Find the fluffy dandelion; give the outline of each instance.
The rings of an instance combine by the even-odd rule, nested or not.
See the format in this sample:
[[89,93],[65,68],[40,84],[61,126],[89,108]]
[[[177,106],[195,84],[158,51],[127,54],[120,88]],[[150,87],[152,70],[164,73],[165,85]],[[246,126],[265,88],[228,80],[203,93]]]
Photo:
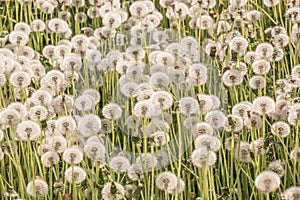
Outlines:
[[292,186],[288,188],[282,193],[282,197],[286,200],[298,200],[300,197],[300,187],[294,186]]
[[206,167],[207,166],[211,166],[215,164],[217,159],[216,153],[212,151],[207,151],[206,149],[200,148],[195,150],[194,150],[191,155],[191,160],[193,164],[194,165],[200,168]]
[[209,150],[207,151],[212,151],[216,152],[220,149],[221,145],[220,140],[215,136],[208,134],[202,134],[198,136],[197,136],[195,140],[195,149],[204,149],[202,148]]
[[277,136],[283,137],[283,138],[288,136],[290,133],[291,132],[290,127],[286,122],[280,121],[278,121],[273,124],[272,123],[272,128],[271,130],[272,134],[273,134]]
[[[205,122],[198,122],[197,124],[197,120],[194,125],[193,123],[189,118],[187,119],[186,119],[185,123],[187,126],[191,126],[190,125],[194,128],[192,128],[192,132],[194,136],[203,135],[201,134],[213,135],[213,127],[209,124]],[[192,124],[187,124],[190,123]]]
[[70,147],[64,150],[63,155],[63,160],[66,162],[70,164],[79,164],[83,159],[83,154],[81,150],[77,147],[73,146],[74,147]]
[[92,135],[97,133],[101,128],[101,121],[99,117],[97,115],[93,114],[88,114],[86,115],[85,115],[79,120],[78,125],[78,130],[81,135],[85,137],[88,137]]
[[34,121],[26,120],[27,121],[23,121],[17,125],[16,134],[17,138],[21,140],[29,141],[33,141],[37,139],[40,135],[41,137],[41,129],[39,125],[35,122]]
[[92,158],[90,159],[100,160],[104,159],[105,155],[105,146],[101,143],[96,141],[93,141],[89,142],[85,145],[84,149],[85,151],[85,155],[86,153],[87,157]]
[[122,109],[118,104],[114,103],[109,103],[111,104],[107,104],[103,107],[102,112],[103,116],[108,119],[116,119],[114,120],[121,118],[122,114]]
[[11,43],[18,46],[25,46],[28,42],[29,38],[27,34],[21,31],[12,31],[9,35],[9,39],[10,43]]
[[279,188],[280,184],[280,178],[275,172],[269,171],[262,171],[257,177],[256,175],[255,181],[255,185],[258,190],[262,192],[273,192],[277,190]]
[[227,115],[227,118],[224,126],[224,130],[228,131],[226,132],[232,132],[230,131],[236,132],[240,132],[242,129],[244,125],[243,123],[243,119],[240,116],[236,115]]
[[184,115],[188,115],[196,113],[199,111],[199,104],[197,100],[195,98],[191,97],[185,97],[179,100],[179,111]]
[[260,76],[255,76],[251,77],[251,78],[249,82],[250,87],[253,89],[262,89],[266,87],[266,81],[264,77]]
[[226,121],[226,117],[224,113],[223,112],[218,110],[216,110],[208,112],[205,116],[205,122],[206,122],[212,126],[214,128],[221,128],[225,125]]
[[82,183],[86,178],[86,173],[84,169],[78,166],[72,166],[67,169],[66,170],[64,174],[66,179],[69,183],[73,183],[78,184]]
[[137,117],[146,118],[151,118],[153,116],[155,109],[151,101],[152,100],[143,100],[145,101],[140,101],[136,103],[133,110],[133,114]]
[[171,190],[175,189],[178,183],[178,179],[176,175],[171,172],[167,171],[159,173],[155,180],[155,183],[158,188],[162,190]]
[[154,105],[158,105],[162,110],[165,110],[171,107],[173,103],[173,98],[171,94],[167,92],[163,91],[159,91],[154,93],[153,93],[151,97],[151,101],[152,101]]
[[231,50],[238,53],[243,54],[245,53],[248,46],[248,42],[244,37],[240,36],[237,36],[233,38],[230,42],[229,46]]
[[[245,142],[241,142],[240,141],[239,146],[236,146],[238,147],[234,149],[234,151],[236,159],[240,161],[241,162],[246,163],[250,163],[252,162],[250,150],[251,150],[251,145],[249,143]],[[235,143],[235,140],[234,141]]]
[[46,167],[53,167],[55,165],[59,163],[60,159],[59,155],[56,152],[52,151],[47,151],[49,152],[45,152],[41,157],[41,163]]
[[126,157],[122,156],[116,156],[112,158],[109,163],[109,166],[113,171],[118,172],[125,172],[129,169],[130,165],[130,162]]
[[47,143],[51,146],[53,147],[56,152],[60,153],[64,152],[64,151],[67,147],[67,141],[65,137],[60,135],[55,135],[57,136],[50,137]]
[[39,178],[35,178],[34,180],[29,182],[27,185],[27,186],[26,190],[29,195],[33,197],[43,197],[47,195],[49,191],[49,187],[47,183],[43,179]]
[[223,80],[224,85],[229,87],[239,85],[243,82],[243,76],[240,71],[236,70],[232,69],[234,70],[228,70],[224,73],[222,77],[222,82]]
[[261,115],[270,114],[274,112],[275,112],[275,102],[271,97],[265,96],[261,96],[263,97],[258,97],[254,99],[253,104],[253,105],[255,108],[255,112]]
[[268,166],[267,170],[272,171],[279,175],[280,178],[281,176],[281,179],[284,175],[285,171],[284,166],[284,162],[283,162],[279,160],[274,160],[276,161],[272,161]]

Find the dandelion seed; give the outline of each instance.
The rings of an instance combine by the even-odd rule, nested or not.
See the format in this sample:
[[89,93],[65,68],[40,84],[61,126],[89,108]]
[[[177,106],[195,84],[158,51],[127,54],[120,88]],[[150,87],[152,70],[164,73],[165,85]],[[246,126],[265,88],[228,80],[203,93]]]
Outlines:
[[41,163],[46,167],[52,167],[57,164],[58,164],[59,160],[60,162],[60,158],[59,156],[56,152],[52,151],[48,151],[48,152],[43,153],[41,157]]
[[114,103],[109,103],[111,104],[107,104],[103,107],[102,112],[103,116],[108,119],[116,119],[114,120],[121,118],[122,114],[122,110],[120,106],[118,104]]
[[253,104],[253,105],[255,108],[255,112],[261,115],[263,115],[267,114],[267,115],[271,114],[275,112],[275,102],[271,97],[265,96],[261,96],[263,97],[258,97],[254,99]]
[[229,87],[239,85],[243,82],[243,76],[240,71],[233,69],[229,70],[228,70],[223,74],[222,78],[222,82],[223,80],[224,85]]
[[125,74],[127,79],[132,81],[136,83],[140,82],[142,78],[143,74],[143,67],[137,66],[133,67],[129,67],[126,72]]
[[274,41],[273,42],[275,47],[286,47],[288,45],[289,41],[289,37],[285,34],[279,34],[274,37]]
[[154,145],[157,146],[163,146],[169,142],[170,141],[170,137],[168,133],[166,133],[163,131],[158,131],[153,134],[151,134],[152,139],[153,137]]
[[172,191],[173,190],[177,187],[179,181],[176,175],[171,172],[167,171],[163,172],[161,172],[156,178],[155,182],[157,187],[162,190]]
[[267,59],[271,58],[274,50],[273,46],[269,43],[266,42],[264,43],[259,44],[256,48],[256,53],[259,58],[263,59]]
[[242,130],[244,123],[243,125],[243,120],[240,116],[236,115],[227,115],[227,117],[226,122],[224,126],[224,130],[226,130],[228,132],[240,132]]
[[235,155],[236,159],[237,159],[241,162],[246,163],[251,163],[252,161],[250,153],[251,147],[251,145],[249,143],[245,142],[240,142],[236,148],[234,150]]
[[79,23],[83,23],[87,21],[87,17],[86,13],[82,12],[77,12],[79,13],[76,13],[74,17],[75,21],[77,21]]
[[295,65],[297,66],[293,67],[291,74],[293,80],[299,81],[300,79],[300,65]]
[[220,149],[221,145],[220,140],[215,136],[208,134],[200,134],[202,135],[197,136],[195,140],[195,149],[206,149],[208,151],[212,151],[216,152]]
[[88,114],[86,115],[85,115],[79,120],[78,125],[78,130],[81,135],[85,137],[88,137],[94,134],[95,134],[101,130],[101,122],[100,118],[96,115],[92,114]]
[[283,137],[283,138],[288,136],[290,133],[290,127],[286,122],[280,121],[275,122],[272,126],[272,130],[271,128],[272,135],[273,134],[277,136]]
[[246,50],[248,46],[248,42],[244,37],[240,36],[236,36],[230,41],[229,46],[231,50],[237,53],[244,54],[245,54]]
[[109,166],[113,171],[118,172],[125,172],[129,169],[130,165],[130,163],[128,159],[126,157],[122,156],[116,156],[112,158],[109,163]]
[[173,189],[168,189],[168,193],[175,195],[177,195],[183,192],[185,188],[185,182],[180,178],[178,178],[177,182],[177,186]]
[[157,52],[158,54],[156,55],[156,59],[155,63],[164,65],[165,66],[174,66],[175,62],[175,58],[173,54],[168,52]]
[[41,144],[40,146],[39,144],[37,151],[40,156],[41,156],[45,153],[46,153],[50,151],[55,151],[53,147],[51,145],[47,144]]
[[188,115],[196,113],[199,111],[199,104],[197,100],[195,98],[191,97],[185,97],[179,100],[179,111],[184,115]]
[[50,20],[49,21],[47,25],[50,30],[55,33],[62,33],[66,31],[68,27],[68,23],[65,20],[57,18],[54,18]]
[[21,31],[12,31],[9,35],[9,39],[10,43],[11,43],[18,46],[25,46],[27,43],[29,39],[28,35],[25,33]]
[[206,122],[212,126],[214,128],[221,128],[225,125],[226,119],[226,117],[224,113],[218,110],[216,110],[208,112],[205,116],[205,122]]
[[250,87],[253,89],[262,89],[266,87],[266,81],[264,77],[260,76],[255,76],[251,77],[251,78],[249,82]]
[[262,120],[260,116],[253,114],[251,116],[244,121],[244,123],[248,129],[256,130],[261,129],[262,125]]
[[[136,83],[128,82],[123,84],[120,83],[121,87],[120,88],[121,93],[125,96],[128,97],[132,97],[135,93],[135,92],[138,87],[138,85]],[[120,80],[121,82],[121,79]]]
[[167,92],[163,91],[160,91],[153,93],[151,97],[151,100],[154,105],[157,105],[163,110],[169,109],[172,105],[173,103],[173,99],[172,95]]
[[20,114],[14,109],[7,109],[9,108],[2,110],[0,113],[0,123],[3,125],[10,126],[14,126],[18,124],[21,119]]
[[138,1],[135,2],[131,4],[129,9],[130,13],[133,17],[139,18],[146,17],[144,16],[149,13],[148,8],[146,4],[142,2]]
[[230,151],[233,150],[237,149],[240,142],[240,140],[237,134],[234,134],[234,135],[227,138],[226,138],[225,142],[225,146],[226,150]]
[[208,15],[202,15],[201,17],[197,19],[196,23],[197,27],[201,29],[202,30],[208,30],[206,29],[211,30],[213,28],[214,24],[214,20]]
[[27,121],[23,121],[17,125],[16,134],[17,138],[21,140],[28,141],[33,141],[37,139],[41,134],[41,130],[38,124],[37,123],[32,121],[26,120]]
[[252,10],[248,12],[246,16],[249,21],[257,21],[261,19],[261,13],[257,10]]
[[119,28],[122,22],[122,18],[121,18],[120,14],[117,13],[113,11],[111,12],[107,12],[104,16],[102,20],[103,21],[103,25],[109,28],[114,29]]
[[150,83],[153,87],[158,88],[163,88],[168,87],[169,83],[170,85],[170,79],[168,75],[167,77],[167,74],[161,72],[157,72],[153,74],[152,74],[150,78]]
[[103,160],[105,157],[105,147],[102,143],[95,141],[91,141],[86,144],[84,149],[87,156],[88,157],[92,159],[99,160]]
[[300,187],[294,186],[292,186],[288,188],[282,193],[282,197],[286,200],[298,200],[300,197]]
[[280,178],[275,172],[269,171],[262,171],[255,179],[255,185],[258,190],[262,192],[273,192],[277,190],[279,188],[280,184]]
[[39,105],[37,105],[29,109],[28,113],[29,119],[36,122],[46,120],[47,116],[48,116],[48,112],[47,108],[44,108],[46,107]]
[[73,0],[71,6],[79,8],[84,7],[85,3],[85,1],[83,0]]
[[99,92],[97,90],[93,89],[87,89],[81,94],[84,95],[90,95],[88,96],[92,97],[93,100],[96,105],[99,101],[100,101],[101,97]]
[[70,147],[64,150],[63,157],[64,161],[70,164],[79,164],[83,159],[83,155],[82,150],[75,146],[71,147]]
[[65,173],[65,177],[68,182],[71,183],[79,184],[83,182],[86,178],[86,173],[84,169],[78,166],[73,166],[66,169]]
[[134,181],[139,180],[144,178],[144,176],[141,169],[138,166],[134,164],[132,165],[128,168],[128,169],[127,173],[129,178]]
[[277,161],[272,161],[268,166],[267,170],[275,172],[277,175],[278,173],[278,176],[282,178],[284,175],[285,171],[284,166],[284,162],[279,161],[281,160],[275,160]]
[[70,112],[73,108],[74,102],[73,97],[66,95],[60,95],[53,99],[52,105],[53,105],[55,112],[60,113],[66,112]]
[[207,167],[211,166],[215,164],[217,159],[216,153],[212,151],[207,151],[206,149],[200,148],[195,150],[194,150],[191,155],[191,160],[194,166],[201,168],[208,166]]
[[65,137],[61,135],[55,135],[57,136],[50,137],[48,141],[48,144],[52,146],[56,152],[61,153],[67,148],[67,142]]
[[27,186],[26,190],[29,195],[35,197],[43,197],[47,195],[49,191],[49,189],[48,185],[45,181],[40,178],[35,178],[34,180],[29,182],[27,185]]

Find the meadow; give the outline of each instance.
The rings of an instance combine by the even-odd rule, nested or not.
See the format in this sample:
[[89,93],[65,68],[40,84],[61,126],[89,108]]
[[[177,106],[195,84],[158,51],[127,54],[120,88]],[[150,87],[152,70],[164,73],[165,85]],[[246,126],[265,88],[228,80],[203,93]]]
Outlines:
[[80,200],[124,200],[300,200],[300,62],[300,0],[130,0],[0,0],[0,199],[19,200]]

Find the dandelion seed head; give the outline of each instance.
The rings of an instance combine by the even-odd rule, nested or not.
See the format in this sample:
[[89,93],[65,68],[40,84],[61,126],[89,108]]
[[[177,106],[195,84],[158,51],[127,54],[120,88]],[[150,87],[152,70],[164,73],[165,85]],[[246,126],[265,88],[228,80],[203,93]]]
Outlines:
[[195,149],[191,154],[191,160],[194,166],[195,165],[197,167],[202,168],[207,166],[211,166],[215,164],[217,159],[216,153],[212,151],[207,151],[207,149],[205,148],[198,148],[200,149]]
[[275,172],[271,171],[263,171],[258,175],[256,176],[255,181],[255,185],[258,190],[262,192],[273,192],[275,191],[279,188],[280,184],[280,178]]
[[118,172],[125,172],[129,169],[130,165],[130,162],[126,157],[122,156],[116,156],[112,158],[109,163],[109,166],[113,171]]
[[60,159],[59,155],[55,152],[50,150],[51,151],[48,151],[42,154],[41,159],[41,163],[44,165],[42,166],[48,167],[52,167],[57,164],[60,160]]
[[29,195],[35,197],[43,197],[47,195],[49,191],[49,187],[47,183],[47,182],[39,178],[35,178],[34,180],[29,182],[27,185],[26,190]]
[[178,179],[176,175],[173,173],[168,171],[164,171],[159,174],[158,175],[155,180],[155,183],[157,187],[161,190],[166,190],[166,191],[175,189],[178,183]]
[[300,197],[300,187],[294,186],[292,186],[288,188],[282,193],[282,197],[286,200],[298,200]]
[[67,168],[64,174],[65,174],[65,177],[68,182],[71,183],[79,184],[83,182],[86,178],[86,173],[84,169],[78,166],[74,166]]

